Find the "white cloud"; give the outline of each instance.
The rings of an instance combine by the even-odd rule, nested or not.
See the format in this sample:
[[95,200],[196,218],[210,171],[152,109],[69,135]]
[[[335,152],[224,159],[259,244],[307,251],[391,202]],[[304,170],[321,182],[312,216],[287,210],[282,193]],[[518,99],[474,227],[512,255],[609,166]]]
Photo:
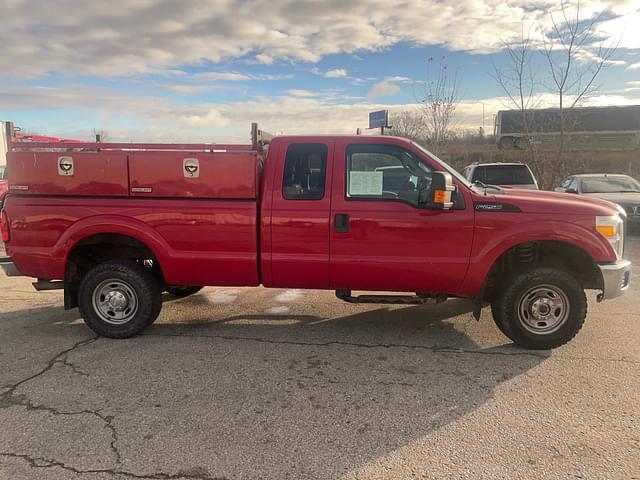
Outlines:
[[632,70],[636,70],[640,69],[640,62],[635,63],[631,64],[627,67],[627,69]]
[[[522,19],[533,25],[543,22],[548,25],[548,10],[557,8],[557,2],[550,0],[532,1],[431,0],[410,3],[405,0],[327,0],[323,2],[299,2],[295,0],[235,0],[217,1],[183,0],[179,2],[160,0],[93,2],[81,0],[60,0],[54,8],[42,8],[42,0],[21,0],[2,3],[2,13],[0,71],[19,77],[37,77],[52,71],[72,75],[118,76],[161,72],[179,65],[196,65],[241,57],[267,65],[283,60],[315,62],[330,54],[378,50],[401,42],[417,45],[442,45],[449,49],[485,53],[499,48],[500,41],[518,37]],[[598,27],[603,35],[618,39],[622,31],[621,48],[640,48],[640,13],[636,2],[616,0],[581,0],[584,15],[604,9],[613,15]]]
[[[197,104],[170,101],[154,97],[127,95],[103,88],[70,85],[64,88],[37,88],[26,86],[6,85],[0,92],[0,105],[9,110],[55,110],[56,123],[47,122],[19,126],[41,133],[71,138],[88,139],[93,127],[106,129],[113,141],[144,141],[185,142],[190,141],[247,142],[250,122],[256,121],[267,131],[293,134],[326,133],[354,133],[357,128],[367,126],[369,112],[388,108],[392,112],[418,108],[413,104],[396,105],[367,99],[353,99],[358,103],[350,103],[336,91],[310,92],[303,90],[293,90],[285,96],[223,103]],[[476,129],[482,125],[483,103],[485,129],[491,132],[493,116],[499,109],[510,109],[507,98],[496,97],[461,102],[456,109],[456,126],[462,129]],[[640,92],[613,92],[589,98],[585,105],[624,105],[640,103]],[[100,118],[99,124],[86,124],[81,128],[77,126],[77,112],[67,112],[69,105],[81,105],[89,118]],[[538,107],[555,106],[557,98],[552,95],[541,95]],[[42,117],[51,119],[51,113]]]
[[327,78],[333,78],[346,77],[348,72],[344,69],[332,69],[334,70],[329,70],[323,74]]
[[412,81],[410,78],[402,76],[392,76],[390,77],[386,77],[385,80],[391,82],[397,82],[408,83]]
[[201,72],[190,75],[190,78],[194,80],[205,81],[245,81],[251,79],[251,77],[245,74],[236,72]]
[[383,81],[374,85],[368,93],[368,97],[375,98],[383,96],[391,96],[396,94],[400,92],[400,88],[395,84],[387,81]]
[[274,61],[273,57],[269,55],[262,53],[258,54],[257,54],[255,58],[256,58],[257,62],[260,63],[267,65],[271,65]]
[[211,108],[202,114],[183,115],[183,116],[177,118],[185,127],[198,129],[207,128],[222,128],[228,126],[230,123],[230,119],[222,114],[217,109]]
[[289,89],[287,93],[292,96],[295,97],[315,97],[319,95],[319,94],[320,93],[302,89]]

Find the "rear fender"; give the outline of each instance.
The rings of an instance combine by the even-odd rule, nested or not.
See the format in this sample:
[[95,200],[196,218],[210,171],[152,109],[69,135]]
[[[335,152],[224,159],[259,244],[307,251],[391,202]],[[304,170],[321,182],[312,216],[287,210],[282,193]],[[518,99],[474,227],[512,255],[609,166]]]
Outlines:
[[101,215],[84,218],[75,223],[66,230],[53,248],[53,255],[65,259],[65,266],[68,261],[69,255],[77,244],[84,239],[99,234],[118,234],[128,236],[137,240],[146,245],[152,252],[161,265],[166,260],[171,249],[169,245],[155,230],[145,223],[130,217],[111,215]]

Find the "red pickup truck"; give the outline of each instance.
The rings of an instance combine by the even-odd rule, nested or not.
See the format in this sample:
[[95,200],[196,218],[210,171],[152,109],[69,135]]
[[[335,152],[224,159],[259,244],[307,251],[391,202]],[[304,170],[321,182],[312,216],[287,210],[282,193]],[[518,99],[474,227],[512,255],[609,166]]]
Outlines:
[[554,348],[572,339],[583,325],[587,310],[585,289],[599,289],[598,300],[614,298],[629,286],[631,263],[624,259],[625,212],[607,201],[551,192],[508,189],[470,182],[421,146],[402,138],[359,136],[285,136],[268,139],[254,126],[250,145],[190,144],[16,143],[12,125],[7,125],[9,190],[2,214],[2,233],[8,256],[0,260],[7,274],[36,277],[35,289],[64,288],[65,308],[78,307],[87,325],[100,335],[117,338],[134,336],[153,322],[160,312],[162,291],[186,297],[204,286],[255,286],[335,290],[338,298],[351,303],[385,303],[418,304],[454,297],[474,298],[476,319],[485,301],[491,304],[494,320],[501,331],[518,345],[535,349]]

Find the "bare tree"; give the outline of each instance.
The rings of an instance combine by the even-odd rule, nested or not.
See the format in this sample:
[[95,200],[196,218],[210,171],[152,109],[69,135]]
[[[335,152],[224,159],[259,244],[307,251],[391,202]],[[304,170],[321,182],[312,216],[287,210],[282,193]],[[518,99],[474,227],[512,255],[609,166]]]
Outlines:
[[[539,98],[535,91],[538,84],[532,64],[532,57],[534,53],[532,46],[531,28],[527,29],[526,35],[524,22],[522,22],[520,36],[515,42],[501,41],[502,48],[507,55],[507,66],[498,66],[494,63],[492,76],[504,92],[510,107],[521,112],[524,137],[528,146],[532,145],[529,138],[530,131],[533,126],[529,110],[535,107]],[[536,153],[530,149],[532,156]]]
[[[539,27],[542,44],[536,44],[530,28],[526,33],[523,23],[520,38],[511,43],[501,42],[507,57],[507,65],[502,67],[494,66],[493,77],[505,93],[509,106],[522,112],[522,132],[527,140],[526,145],[531,166],[545,187],[551,187],[566,173],[567,167],[563,161],[568,136],[575,127],[572,111],[582,101],[598,89],[597,79],[603,69],[610,64],[619,42],[608,43],[599,36],[597,26],[602,14],[594,15],[587,19],[581,17],[581,5],[579,0],[573,7],[568,0],[561,0],[559,14],[550,14],[550,32],[541,23]],[[540,86],[555,95],[559,110],[559,142],[553,151],[539,149],[530,141],[543,126],[533,122],[545,122],[531,111],[538,106]],[[537,51],[541,52],[547,68],[534,70],[532,64]],[[554,121],[550,116],[546,121]]]
[[424,119],[420,110],[404,110],[403,111],[392,113],[389,120],[391,127],[391,134],[394,135],[410,139],[419,143],[425,143],[426,131]]
[[573,109],[586,97],[593,93],[599,87],[596,82],[598,77],[604,68],[609,65],[620,41],[608,42],[600,37],[597,31],[597,24],[601,19],[602,13],[593,16],[589,19],[581,18],[581,5],[579,0],[571,12],[571,6],[568,0],[562,0],[560,7],[561,18],[557,19],[553,14],[549,14],[552,27],[551,33],[543,36],[543,53],[548,65],[549,89],[557,95],[560,121],[559,128],[560,137],[556,157],[557,162],[561,161],[564,151],[568,126],[567,119]]
[[98,139],[102,142],[107,142],[110,140],[110,136],[108,132],[106,130],[102,129],[98,129],[94,128],[92,131],[92,133],[95,139],[98,140]]
[[457,72],[450,74],[444,57],[442,57],[436,67],[437,71],[432,73],[431,68],[434,62],[431,56],[427,61],[427,78],[423,85],[422,98],[419,99],[425,126],[425,140],[431,150],[436,154],[440,154],[450,139],[454,126],[455,112],[459,101],[457,79]]
[[502,40],[500,42],[503,50],[506,54],[506,64],[499,66],[494,63],[492,76],[505,94],[507,106],[512,109],[517,110],[521,113],[521,123],[523,136],[516,140],[518,148],[527,148],[528,162],[537,178],[544,182],[544,177],[548,169],[546,154],[540,154],[533,141],[533,135],[536,128],[531,110],[539,104],[539,95],[535,92],[539,84],[536,71],[532,65],[535,53],[532,36],[532,27],[525,27],[524,20],[521,24],[520,36],[515,41],[509,42]]

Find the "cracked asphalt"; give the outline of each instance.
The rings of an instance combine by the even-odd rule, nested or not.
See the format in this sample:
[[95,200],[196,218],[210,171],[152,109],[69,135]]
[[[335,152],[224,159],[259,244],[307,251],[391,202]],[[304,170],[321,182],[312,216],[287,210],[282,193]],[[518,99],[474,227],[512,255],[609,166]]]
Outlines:
[[[77,310],[63,311],[60,291],[35,293],[26,278],[7,278],[0,272],[0,479],[407,479],[411,478],[526,479],[640,479],[640,287],[636,281],[624,297],[598,305],[592,291],[586,325],[572,343],[548,353],[517,349],[496,329],[486,308],[479,323],[472,319],[470,302],[456,299],[437,306],[354,306],[336,300],[331,292],[228,288],[208,288],[193,297],[177,300],[167,297],[159,320],[141,336],[126,340],[99,339],[80,321]],[[640,239],[629,240],[630,257],[640,266]]]

